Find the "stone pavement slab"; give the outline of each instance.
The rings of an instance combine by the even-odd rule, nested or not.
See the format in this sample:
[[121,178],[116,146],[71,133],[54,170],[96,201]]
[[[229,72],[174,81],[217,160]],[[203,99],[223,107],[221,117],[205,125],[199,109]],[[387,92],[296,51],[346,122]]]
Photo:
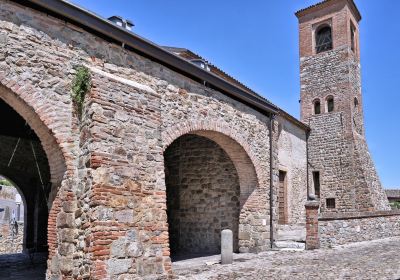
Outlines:
[[289,279],[293,280],[298,279],[322,279],[326,280],[335,279],[388,279],[392,280],[396,279],[400,279],[400,237],[378,240],[358,243],[336,247],[332,249],[322,249],[311,251],[271,251],[258,254],[239,254],[235,255],[235,260],[233,265],[221,265],[215,261],[218,257],[203,258],[197,262],[194,259],[187,263],[179,262],[173,264],[177,279],[185,279],[202,280],[209,279],[222,280],[241,279],[245,280],[258,279]]

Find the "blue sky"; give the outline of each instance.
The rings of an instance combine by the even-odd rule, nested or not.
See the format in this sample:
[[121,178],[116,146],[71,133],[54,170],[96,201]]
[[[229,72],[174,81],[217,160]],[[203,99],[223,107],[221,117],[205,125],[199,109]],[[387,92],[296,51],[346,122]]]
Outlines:
[[[87,0],[72,1],[104,17],[119,15],[133,21],[135,25],[134,32],[160,45],[184,47],[194,51],[290,113],[295,116],[299,117],[299,69],[297,20],[293,12],[318,2],[309,0],[284,0],[276,1],[255,0],[251,1],[233,0],[206,0],[198,1],[176,0],[115,0],[111,1]],[[362,76],[366,130],[366,134],[370,149],[383,184],[386,188],[395,187],[400,188],[400,110],[395,106],[399,96],[400,64],[400,23],[397,19],[400,6],[400,0],[355,0],[363,17],[360,26]]]

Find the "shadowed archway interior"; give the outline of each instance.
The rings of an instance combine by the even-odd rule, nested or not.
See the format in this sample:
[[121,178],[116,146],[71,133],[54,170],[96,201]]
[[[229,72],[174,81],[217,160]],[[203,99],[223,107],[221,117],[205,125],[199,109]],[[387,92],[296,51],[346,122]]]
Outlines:
[[48,199],[51,188],[49,163],[45,152],[38,137],[28,124],[15,110],[2,100],[0,98],[0,112],[4,121],[0,122],[0,173],[15,184],[26,202],[25,222],[24,223],[25,233],[23,247],[24,252],[34,253],[43,252],[47,253],[48,247],[47,237],[48,215]]
[[238,174],[233,163],[225,151],[216,143],[208,138],[192,134],[187,134],[176,139],[164,152],[167,193],[167,208],[171,255],[173,260],[216,254],[220,253],[220,237],[222,229],[232,229],[234,238],[234,250],[238,252],[238,238],[240,207],[240,187]]

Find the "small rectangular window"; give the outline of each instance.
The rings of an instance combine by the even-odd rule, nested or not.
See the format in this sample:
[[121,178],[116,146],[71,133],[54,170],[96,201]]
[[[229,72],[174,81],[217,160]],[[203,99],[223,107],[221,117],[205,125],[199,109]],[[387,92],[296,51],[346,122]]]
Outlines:
[[336,198],[327,198],[326,201],[326,207],[330,209],[334,209],[336,208],[335,199]]
[[318,197],[320,196],[320,172],[318,171],[314,171],[313,174],[314,191],[315,196]]

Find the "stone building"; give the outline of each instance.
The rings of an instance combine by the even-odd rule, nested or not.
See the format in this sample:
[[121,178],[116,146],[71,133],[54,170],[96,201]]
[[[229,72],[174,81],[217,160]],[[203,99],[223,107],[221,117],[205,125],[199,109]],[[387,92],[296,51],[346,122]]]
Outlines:
[[352,0],[328,0],[297,13],[300,22],[301,98],[302,116],[300,121],[193,53],[185,49],[161,47],[138,36],[122,26],[102,18],[69,2],[34,0],[19,1],[5,0],[0,3],[0,108],[6,122],[0,123],[0,172],[16,184],[27,202],[26,249],[49,251],[47,276],[52,279],[120,279],[167,278],[172,276],[171,260],[220,252],[220,230],[232,228],[235,252],[260,252],[272,248],[286,230],[302,235],[305,230],[307,200],[318,196],[322,212],[350,212],[387,210],[389,206],[380,184],[366,145],[363,125],[358,36],[359,13]]

